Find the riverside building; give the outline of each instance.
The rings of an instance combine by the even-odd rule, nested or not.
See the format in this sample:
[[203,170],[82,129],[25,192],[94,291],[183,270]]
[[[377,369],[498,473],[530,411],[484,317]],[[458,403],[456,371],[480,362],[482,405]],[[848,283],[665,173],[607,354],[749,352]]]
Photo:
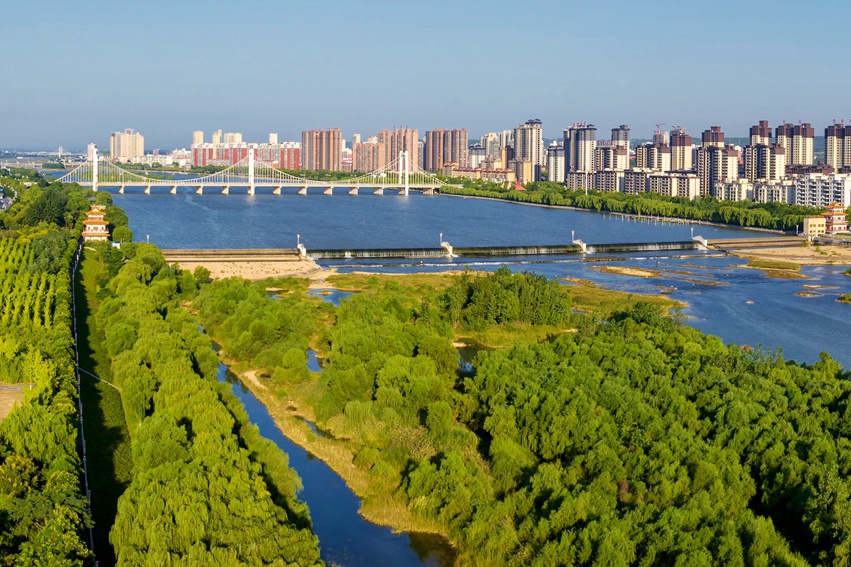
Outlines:
[[144,155],[144,138],[140,133],[136,132],[132,129],[126,129],[122,132],[112,132],[110,135],[110,157],[113,161],[125,163],[133,163]]

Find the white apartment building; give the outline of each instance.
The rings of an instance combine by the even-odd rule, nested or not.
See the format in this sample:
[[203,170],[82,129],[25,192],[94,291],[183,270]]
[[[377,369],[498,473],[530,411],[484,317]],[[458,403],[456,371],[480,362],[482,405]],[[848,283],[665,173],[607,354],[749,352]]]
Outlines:
[[639,194],[647,192],[648,184],[648,178],[654,171],[648,168],[634,168],[625,171],[623,179],[623,192],[629,194]]
[[678,172],[670,172],[668,173],[654,173],[648,176],[648,192],[654,192],[662,195],[674,197],[684,197],[690,199],[694,199],[700,197],[700,181],[698,176],[692,173]]
[[787,204],[795,204],[795,181],[787,179],[786,180],[770,182],[771,181],[762,181],[754,184],[753,193],[753,201],[760,203],[770,203],[775,202]]
[[844,208],[851,206],[851,174],[808,174],[797,177],[794,181],[794,204],[815,207],[826,207],[835,201]]
[[564,148],[556,142],[553,142],[547,149],[547,164],[548,180],[559,183],[564,183],[565,179],[565,165]]

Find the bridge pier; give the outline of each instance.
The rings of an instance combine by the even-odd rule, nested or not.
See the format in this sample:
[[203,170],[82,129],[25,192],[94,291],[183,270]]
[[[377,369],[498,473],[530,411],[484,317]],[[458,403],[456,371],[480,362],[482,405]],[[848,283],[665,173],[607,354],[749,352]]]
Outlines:
[[435,192],[434,188],[426,188],[423,190],[423,194],[426,195],[434,195],[435,193]]
[[282,187],[280,186],[275,186],[273,190],[273,194],[276,195],[281,195],[282,191]]
[[359,187],[352,187],[354,188],[350,189],[348,193],[351,195],[358,195],[359,193]]
[[323,194],[328,195],[333,195],[333,187],[326,187],[323,192]]
[[145,185],[144,193],[147,194],[151,194],[151,187],[152,186],[148,185],[146,187]]
[[384,188],[382,187],[380,187],[376,189],[374,193],[376,195],[383,195],[384,193]]
[[125,190],[125,186],[120,184],[118,193],[120,194],[124,194]]
[[229,194],[229,187],[228,185],[224,185],[222,189],[222,194],[225,195]]
[[299,188],[298,193],[300,195],[307,195],[307,187],[305,186]]
[[195,192],[196,194],[201,195],[203,194],[203,187],[202,185],[198,185]]
[[248,188],[248,195],[254,195],[255,193],[255,186],[253,185],[249,185]]
[[172,185],[170,190],[170,194],[175,195],[177,194],[177,187],[176,185]]

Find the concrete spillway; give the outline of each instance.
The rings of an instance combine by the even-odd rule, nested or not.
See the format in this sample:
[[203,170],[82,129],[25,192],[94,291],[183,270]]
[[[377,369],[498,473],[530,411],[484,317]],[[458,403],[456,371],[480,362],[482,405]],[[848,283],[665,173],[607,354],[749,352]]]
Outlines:
[[[308,250],[309,256],[315,260],[364,259],[405,259],[446,257],[447,251],[442,248],[403,249],[350,249]],[[453,247],[453,257],[490,257],[579,254],[583,252],[579,245],[542,245],[538,246],[465,247]],[[691,241],[678,242],[605,244],[587,244],[587,253],[640,252],[678,250],[699,250],[699,243]]]

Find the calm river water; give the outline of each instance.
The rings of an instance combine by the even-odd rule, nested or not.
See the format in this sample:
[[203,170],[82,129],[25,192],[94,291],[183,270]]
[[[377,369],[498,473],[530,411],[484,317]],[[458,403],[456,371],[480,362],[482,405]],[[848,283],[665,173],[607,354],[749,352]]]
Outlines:
[[[455,247],[563,244],[569,242],[572,233],[589,244],[680,241],[690,240],[691,225],[633,221],[603,214],[443,196],[350,195],[247,195],[141,194],[141,188],[128,188],[128,193],[114,196],[115,203],[126,211],[137,242],[147,239],[163,248],[295,248],[297,235],[309,249],[438,247],[440,234]],[[700,253],[648,253],[641,256],[609,255],[605,258],[579,256],[415,261],[328,262],[342,271],[414,272],[464,268],[493,269],[505,263],[515,270],[531,270],[548,276],[589,279],[607,288],[639,293],[665,293],[688,304],[683,313],[691,325],[729,342],[782,349],[784,356],[803,362],[814,362],[824,350],[848,368],[851,364],[851,342],[847,330],[851,306],[837,302],[838,295],[851,292],[851,280],[837,267],[803,267],[805,279],[781,280],[768,278],[761,271],[749,269],[738,258]],[[279,433],[262,405],[244,388],[235,383],[234,390],[243,401],[253,421],[290,455],[290,462],[303,479],[305,488],[300,497],[309,504],[324,558],[345,565],[441,563],[434,553],[441,544],[393,534],[383,527],[363,528],[364,521],[350,511],[357,509],[357,501],[337,476]],[[765,236],[765,233],[696,225],[693,232],[708,239]],[[635,266],[656,272],[653,278],[638,278],[603,272],[602,266]],[[379,547],[390,555],[373,555]],[[795,295],[801,292],[816,293],[810,297]]]

